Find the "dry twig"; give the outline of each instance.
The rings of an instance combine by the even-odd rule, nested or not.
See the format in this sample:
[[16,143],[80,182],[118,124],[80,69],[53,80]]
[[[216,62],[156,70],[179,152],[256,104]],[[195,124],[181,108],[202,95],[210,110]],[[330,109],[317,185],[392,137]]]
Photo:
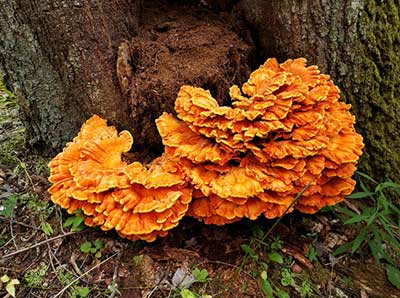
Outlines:
[[[54,265],[53,260],[54,255],[53,254],[50,246],[48,242],[47,244],[48,250],[49,261],[54,274],[55,274],[55,276],[59,281],[61,284],[61,281],[58,275],[58,273]],[[58,260],[57,261],[58,263]]]
[[2,216],[0,216],[0,220],[4,221],[11,222],[14,224],[16,224],[26,227],[37,230],[41,230],[40,229],[34,226],[21,222],[13,220],[10,219]]
[[55,298],[60,297],[67,289],[86,275],[103,264],[107,262],[118,254],[119,253],[116,253],[114,254],[103,261],[92,267],[92,268],[85,272],[83,274],[72,281],[67,285],[60,291],[55,295],[52,297]]
[[24,252],[42,245],[48,243],[71,235],[81,233],[79,232],[68,232],[68,233],[56,236],[45,240],[35,244],[29,247],[18,250],[9,254],[7,254],[1,257],[2,259],[10,257],[18,254]]
[[69,261],[72,266],[74,270],[78,275],[79,276],[83,275],[82,274],[82,273],[75,260],[76,260],[76,257],[75,252],[72,252],[71,257],[70,255],[70,259]]
[[10,226],[10,232],[13,243],[16,249],[18,250],[18,247],[16,243],[15,238],[13,231],[13,221],[12,217],[9,224]]

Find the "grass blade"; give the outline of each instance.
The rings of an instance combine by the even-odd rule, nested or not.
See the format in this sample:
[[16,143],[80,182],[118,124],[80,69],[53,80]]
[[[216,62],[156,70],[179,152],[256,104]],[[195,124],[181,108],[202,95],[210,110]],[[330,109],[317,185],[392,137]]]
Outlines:
[[386,272],[388,279],[393,285],[399,289],[400,289],[400,270],[397,268],[389,264],[388,264],[386,268]]
[[363,192],[357,192],[350,195],[345,198],[350,199],[358,199],[372,196],[373,195],[375,194],[372,192],[368,192],[370,191],[366,192],[365,191]]
[[368,231],[364,230],[353,240],[352,245],[352,254],[357,251],[360,246],[365,239],[366,241],[367,236],[367,232]]
[[362,172],[356,171],[356,175],[357,174],[363,177],[364,178],[365,178],[370,181],[374,183],[374,184],[378,184],[378,182],[371,177],[366,174]]

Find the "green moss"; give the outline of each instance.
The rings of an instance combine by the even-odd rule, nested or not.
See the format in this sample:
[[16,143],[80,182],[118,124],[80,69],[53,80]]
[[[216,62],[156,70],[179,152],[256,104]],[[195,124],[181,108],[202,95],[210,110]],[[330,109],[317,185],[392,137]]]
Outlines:
[[0,164],[10,166],[14,166],[19,163],[17,156],[25,147],[25,130],[18,117],[18,113],[16,104],[14,94],[7,90],[3,84],[0,77]]
[[353,45],[354,49],[354,64],[351,72],[356,74],[351,80],[352,90],[343,88],[346,98],[353,106],[353,111],[357,116],[357,129],[363,135],[366,146],[361,163],[361,167],[377,179],[390,178],[399,182],[400,172],[400,135],[399,131],[400,121],[400,81],[398,77],[400,73],[400,28],[399,11],[393,0],[383,1],[369,0],[364,10],[362,10],[358,20],[357,35]]
[[[262,51],[281,60],[300,56],[305,57],[313,64],[319,65],[320,69],[330,75],[342,91],[342,100],[352,104],[352,111],[356,116],[357,121],[356,128],[363,136],[366,147],[359,168],[379,180],[391,179],[399,182],[400,170],[400,24],[398,0],[374,0],[358,1],[330,0],[323,8],[318,1],[298,2],[292,1],[270,1],[247,1],[244,9],[248,20],[259,32],[258,38]],[[265,19],[272,19],[266,26]]]
[[19,163],[18,162],[17,156],[20,151],[24,148],[25,141],[23,133],[24,132],[23,130],[18,132],[11,138],[7,139],[7,140],[0,143],[0,164],[4,165],[13,166]]
[[24,275],[24,280],[27,286],[31,288],[38,288],[42,286],[45,276],[49,267],[50,266],[43,262],[41,262],[39,266],[35,268],[28,270]]
[[0,72],[0,104],[4,106],[11,107],[15,107],[16,105],[15,95],[6,88],[3,82],[2,74]]
[[[329,267],[325,267],[318,262],[313,262],[314,268],[311,270],[304,271],[301,278],[302,280],[306,280],[310,279],[314,285],[320,285],[329,284],[332,280],[332,271]],[[315,290],[319,291],[316,286]]]

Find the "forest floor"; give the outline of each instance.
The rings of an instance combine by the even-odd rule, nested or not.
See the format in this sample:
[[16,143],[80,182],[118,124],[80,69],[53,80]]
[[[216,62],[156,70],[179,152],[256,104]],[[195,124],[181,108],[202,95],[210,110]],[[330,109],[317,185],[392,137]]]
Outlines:
[[[391,182],[377,183],[363,173],[357,175],[358,192],[338,206],[325,208],[313,216],[294,212],[275,220],[260,219],[255,221],[245,220],[225,226],[206,225],[187,217],[165,237],[150,243],[122,239],[116,233],[85,227],[80,214],[70,215],[51,202],[48,192],[48,159],[34,154],[25,146],[28,137],[18,117],[18,111],[14,96],[3,87],[0,81],[0,297],[72,297],[181,298],[279,297],[400,298],[400,212],[399,199],[390,199],[394,196],[400,197],[400,186]],[[158,12],[163,10],[156,5],[157,19],[147,18],[149,24],[163,24],[144,29],[140,36],[144,42],[141,52],[151,57],[141,61],[138,68],[144,70],[133,79],[142,79],[139,85],[144,89],[134,92],[142,94],[141,103],[146,101],[147,96],[153,98],[157,85],[162,90],[172,91],[168,98],[173,98],[178,88],[190,78],[217,93],[234,83],[226,78],[233,75],[239,82],[249,69],[231,66],[223,55],[211,65],[211,52],[230,53],[240,64],[252,55],[245,44],[240,45],[232,38],[237,53],[226,44],[227,36],[212,36],[207,32],[220,32],[220,24],[229,22],[201,14],[196,18],[208,20],[203,33],[193,21],[184,19],[177,25],[178,13],[166,14],[161,21]],[[199,76],[196,72],[210,74],[212,69],[217,70],[218,65],[224,65],[222,70],[196,81]],[[196,52],[200,63],[191,68],[186,60],[195,60]],[[184,32],[197,29],[195,36]],[[172,81],[167,87],[157,82],[167,82]],[[225,77],[226,85],[220,86],[214,82],[224,82]],[[164,67],[158,70],[157,61]],[[211,51],[202,53],[208,46]]]
[[[373,190],[369,195],[370,201],[368,206],[387,221],[388,230],[379,222],[375,226],[375,219],[365,214],[366,206],[354,199],[348,199],[338,207],[328,208],[314,215],[291,213],[278,220],[241,221],[227,226],[207,226],[189,218],[185,220],[164,238],[159,239],[152,243],[134,242],[119,238],[117,234],[82,226],[82,219],[79,214],[71,216],[52,203],[46,190],[49,186],[47,164],[49,160],[32,154],[25,146],[26,135],[21,124],[13,95],[2,88],[0,92],[0,175],[0,296],[5,297],[21,297],[181,297],[185,298],[204,297],[374,297],[391,298],[400,297],[400,290],[393,285],[399,282],[398,269],[384,261],[384,253],[399,265],[399,221],[392,218],[393,213],[382,213],[379,204],[393,204],[385,197],[376,203]],[[333,254],[341,245],[347,245],[341,254]],[[371,251],[371,242],[379,246]],[[368,230],[372,223],[376,230]]]

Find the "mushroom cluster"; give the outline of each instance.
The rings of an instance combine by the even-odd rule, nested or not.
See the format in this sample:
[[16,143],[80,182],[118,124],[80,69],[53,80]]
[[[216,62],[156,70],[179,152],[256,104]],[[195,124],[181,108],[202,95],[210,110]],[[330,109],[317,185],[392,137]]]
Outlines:
[[[52,200],[70,212],[80,208],[87,217],[86,223],[106,230],[114,228],[124,237],[152,241],[158,236],[164,236],[185,214],[196,218],[207,224],[221,225],[239,220],[244,217],[255,219],[262,214],[267,218],[275,218],[294,208],[306,213],[314,213],[324,206],[336,204],[353,191],[355,183],[351,178],[356,169],[356,164],[363,147],[362,137],[354,130],[355,119],[349,111],[350,105],[338,101],[340,92],[327,75],[320,74],[316,66],[306,66],[306,60],[301,58],[279,64],[275,59],[269,59],[258,69],[251,74],[249,79],[242,87],[232,86],[229,91],[233,106],[220,106],[208,91],[201,88],[182,86],[175,102],[176,117],[166,112],[155,121],[165,147],[165,153],[146,167],[137,162],[128,164],[121,159],[121,154],[131,149],[132,136],[126,130],[118,134],[114,128],[107,126],[105,121],[95,116],[86,123],[77,137],[50,163],[51,175],[49,179],[54,184],[50,189]],[[294,205],[295,196],[305,189],[301,197]]]
[[176,226],[188,209],[188,205],[192,197],[192,190],[187,188],[183,174],[178,168],[176,164],[171,162],[166,155],[155,159],[147,168],[137,162],[129,164],[122,160],[122,154],[130,150],[133,142],[131,134],[127,131],[123,131],[118,134],[114,127],[107,126],[106,121],[97,116],[93,116],[83,126],[77,137],[71,142],[49,163],[50,171],[49,181],[53,183],[49,190],[53,202],[72,213],[77,210],[82,210],[85,217],[85,224],[92,226],[99,226],[104,230],[114,229],[123,237],[133,240],[140,239],[153,242],[157,236],[165,236],[170,229]]

